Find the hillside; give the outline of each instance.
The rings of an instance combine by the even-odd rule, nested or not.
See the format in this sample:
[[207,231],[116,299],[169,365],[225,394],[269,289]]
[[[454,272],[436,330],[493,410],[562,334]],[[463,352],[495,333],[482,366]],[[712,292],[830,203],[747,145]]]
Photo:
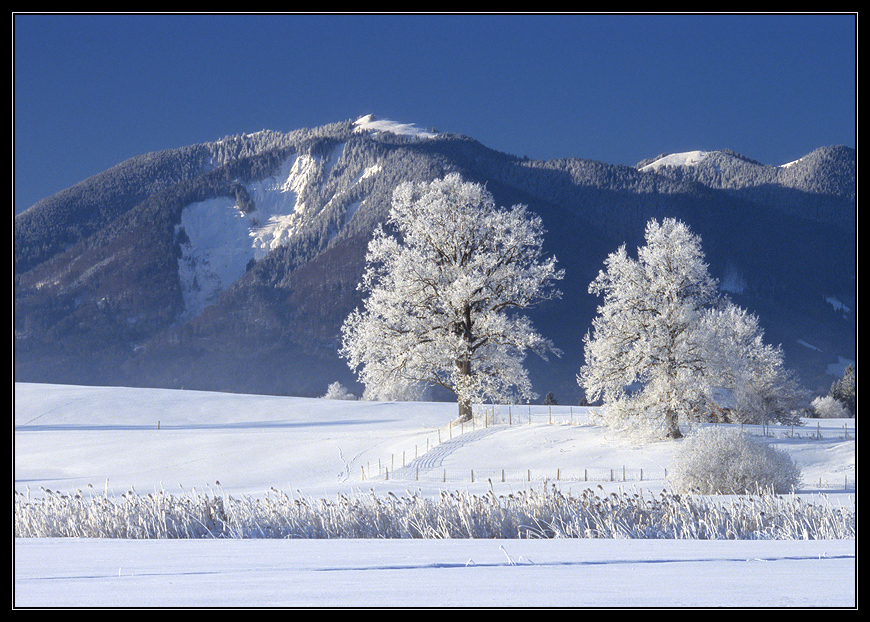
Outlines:
[[[589,423],[587,410],[552,409],[557,422],[549,424],[549,408],[533,406],[531,424],[521,420],[450,437],[445,426],[454,413],[449,404],[349,402],[269,396],[215,394],[193,391],[15,384],[15,491],[32,499],[105,496],[124,509],[166,493],[181,503],[203,497],[297,503],[340,502],[346,498],[404,504],[411,495],[436,500],[455,493],[465,499],[516,498],[553,485],[574,498],[591,489],[601,497],[642,494],[647,500],[661,495],[675,441],[638,446]],[[15,538],[14,599],[18,607],[247,607],[534,607],[779,607],[851,607],[857,603],[856,539],[741,539],[541,538],[363,539],[233,538],[151,539],[102,537]],[[802,467],[807,482],[796,498],[815,504],[855,511],[855,429],[852,421],[821,420],[822,439],[812,439],[815,422],[794,434],[780,429],[763,439],[792,454]],[[401,469],[387,480],[382,467],[401,460],[402,451],[419,469]],[[841,438],[846,423],[852,439]]]
[[[498,494],[538,487],[546,480],[573,494],[600,486],[608,492],[630,487],[656,493],[670,487],[667,476],[679,441],[639,442],[596,424],[590,407],[506,406],[479,415],[474,425],[451,426],[456,410],[448,403],[426,402],[391,403],[319,399],[177,390],[51,385],[15,383],[15,489],[22,494],[29,488],[36,497],[41,487],[61,492],[82,491],[120,495],[134,488],[140,496],[162,489],[171,493],[212,488],[226,494],[262,498],[274,489],[311,498],[328,498],[360,491],[398,494],[408,489],[436,498],[441,490],[463,489],[482,494],[493,488]],[[821,493],[844,501],[855,494],[857,433],[853,419],[812,419],[801,428],[778,427],[744,426],[757,442],[771,444],[790,454],[802,470],[803,481],[798,493],[811,496]]]
[[16,381],[163,387],[306,396],[320,396],[334,379],[353,386],[353,375],[336,353],[341,321],[359,301],[357,289],[368,236],[387,213],[392,189],[403,180],[430,180],[453,171],[486,185],[501,205],[524,203],[541,216],[548,231],[546,244],[566,271],[562,299],[536,309],[532,320],[566,355],[550,363],[528,360],[538,394],[552,391],[562,403],[576,403],[581,396],[574,377],[582,361],[581,336],[588,330],[597,302],[586,290],[607,255],[624,242],[631,248],[639,244],[648,218],[682,218],[702,239],[712,274],[738,303],[759,314],[769,342],[782,344],[789,363],[813,391],[825,392],[846,361],[856,360],[855,151],[840,147],[822,148],[787,166],[767,166],[730,152],[708,152],[696,162],[672,154],[629,167],[573,158],[538,162],[494,151],[466,136],[438,133],[370,117],[285,133],[267,131],[136,157],[24,210],[15,220],[15,377]]

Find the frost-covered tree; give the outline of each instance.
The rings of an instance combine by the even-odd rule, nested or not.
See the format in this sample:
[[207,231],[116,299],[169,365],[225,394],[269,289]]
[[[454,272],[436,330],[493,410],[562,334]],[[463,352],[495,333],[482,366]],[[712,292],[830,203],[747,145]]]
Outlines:
[[801,425],[800,417],[809,407],[810,394],[799,383],[791,370],[786,368],[782,349],[763,342],[764,333],[756,316],[729,302],[723,300],[721,304],[707,310],[702,318],[700,330],[706,332],[708,402],[728,409],[730,422],[758,424],[775,423]]
[[850,417],[850,413],[843,403],[829,395],[827,396],[818,396],[812,400],[811,405],[814,415],[819,418],[846,418]]
[[645,235],[646,245],[638,249],[638,259],[629,258],[624,245],[605,259],[605,267],[590,284],[589,291],[604,298],[593,321],[593,331],[584,338],[585,361],[577,380],[591,400],[603,399],[608,416],[624,420],[637,416],[662,425],[668,437],[680,437],[679,421],[687,418],[703,404],[707,387],[703,381],[708,365],[703,331],[698,330],[705,311],[717,298],[716,282],[708,273],[699,238],[684,224],[671,218],[660,223],[652,219],[647,225]]
[[692,233],[686,224],[667,218],[661,224],[651,219],[645,231],[646,245],[638,249],[638,259],[629,258],[624,245],[606,259],[605,267],[590,285],[590,292],[604,297],[591,331],[584,339],[585,361],[577,380],[591,400],[603,399],[606,419],[621,423],[655,424],[664,430],[666,437],[680,438],[679,422],[698,421],[714,407],[728,408],[735,420],[756,423],[798,421],[797,415],[808,403],[806,395],[784,364],[781,349],[766,345],[757,318],[719,296],[716,281],[708,273],[699,237]]
[[369,293],[362,308],[351,313],[343,325],[341,354],[368,390],[391,394],[422,384],[447,388],[457,396],[460,420],[470,419],[472,402],[535,397],[523,361],[528,350],[544,357],[557,349],[534,329],[528,317],[518,311],[561,295],[552,285],[564,276],[553,257],[544,259],[542,249],[544,232],[541,219],[519,204],[508,209],[496,207],[493,196],[481,185],[465,181],[455,173],[428,183],[404,183],[395,188],[387,224],[397,235],[388,234],[383,226],[378,226],[369,245],[361,289]]

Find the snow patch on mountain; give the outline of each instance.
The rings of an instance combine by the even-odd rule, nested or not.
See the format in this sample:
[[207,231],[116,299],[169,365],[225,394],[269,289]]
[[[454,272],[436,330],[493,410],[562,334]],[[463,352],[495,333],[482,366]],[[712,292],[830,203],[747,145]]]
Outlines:
[[303,154],[285,161],[278,174],[261,181],[250,184],[246,187],[256,207],[250,218],[249,243],[254,252],[254,258],[259,260],[272,250],[288,242],[304,223],[307,210],[306,203],[299,198],[305,187],[314,181],[321,164],[316,157]]
[[797,343],[807,348],[816,351],[821,352],[823,351],[819,348],[802,339],[796,339]]
[[842,314],[843,319],[849,319],[851,312],[851,308],[833,296],[826,296],[825,298],[826,302],[832,306],[834,310]]
[[402,123],[386,119],[379,119],[370,114],[362,117],[354,122],[357,131],[362,132],[369,132],[373,134],[384,132],[390,132],[394,134],[422,138],[431,138],[436,136],[437,134],[420,128],[414,124],[408,123]]
[[845,358],[841,356],[838,356],[838,362],[829,364],[826,370],[828,374],[837,378],[843,378],[846,368],[850,365],[854,365],[855,361],[854,360]]
[[251,248],[239,242],[248,236],[249,224],[243,212],[237,208],[234,201],[228,198],[216,198],[192,204],[183,210],[180,224],[176,226],[176,235],[179,239],[182,254],[178,261],[179,278],[185,309],[182,320],[191,319],[216,300],[220,293],[241,275],[251,257]]
[[803,157],[796,160],[780,165],[780,168],[789,168],[798,164],[803,161],[806,157]]
[[185,307],[182,320],[187,320],[197,316],[236,280],[242,276],[251,262],[261,259],[273,250],[288,243],[310,219],[311,208],[301,198],[306,187],[327,175],[342,154],[343,144],[324,158],[305,154],[297,154],[287,159],[275,175],[246,185],[246,189],[255,206],[255,210],[245,213],[234,200],[227,198],[210,199],[187,206],[183,211],[176,233],[180,241],[182,255],[178,262],[180,280]]
[[641,171],[655,171],[664,166],[694,166],[705,160],[712,152],[697,150],[683,152],[670,154],[663,156],[655,161],[640,168]]

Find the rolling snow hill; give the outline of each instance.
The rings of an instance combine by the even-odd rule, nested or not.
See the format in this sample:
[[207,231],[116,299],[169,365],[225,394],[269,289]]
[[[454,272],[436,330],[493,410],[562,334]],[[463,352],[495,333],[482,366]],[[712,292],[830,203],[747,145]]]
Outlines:
[[[447,425],[456,411],[447,403],[374,403],[158,389],[68,386],[15,383],[15,491],[40,499],[47,488],[54,494],[106,495],[122,503],[125,494],[146,496],[164,490],[179,497],[196,492],[262,499],[279,491],[301,501],[361,493],[406,498],[407,492],[436,497],[443,491],[506,495],[553,485],[573,495],[592,488],[603,497],[620,491],[657,495],[667,484],[664,475],[676,441],[636,445],[590,423],[586,409],[533,407],[517,407],[512,422],[451,435]],[[851,540],[504,539],[398,540],[366,539],[208,539],[150,540],[63,537],[15,539],[13,607],[584,607],[857,607],[856,542]],[[853,504],[855,490],[842,491],[841,483],[855,478],[855,420],[811,421],[796,434],[780,429],[764,439],[790,453],[803,468],[805,484],[799,495],[812,502]],[[384,468],[402,453],[421,470],[396,468],[388,480]],[[581,469],[588,470],[588,482],[580,479]]]
[[[172,492],[215,487],[228,494],[261,497],[274,489],[315,498],[373,490],[381,493],[419,490],[430,496],[454,487],[481,493],[494,489],[499,495],[540,485],[544,479],[578,495],[585,488],[605,487],[608,492],[621,487],[640,487],[657,493],[668,486],[666,474],[677,443],[673,441],[638,443],[593,423],[589,407],[553,406],[499,406],[486,423],[454,427],[455,404],[440,402],[388,403],[140,388],[71,386],[15,383],[15,488],[19,492],[44,488],[65,492],[94,490],[119,495],[132,489],[143,495],[162,489]],[[802,469],[804,484],[799,494],[854,494],[857,437],[854,420],[814,419],[797,428],[775,428],[765,439],[761,429],[745,428],[791,454]]]

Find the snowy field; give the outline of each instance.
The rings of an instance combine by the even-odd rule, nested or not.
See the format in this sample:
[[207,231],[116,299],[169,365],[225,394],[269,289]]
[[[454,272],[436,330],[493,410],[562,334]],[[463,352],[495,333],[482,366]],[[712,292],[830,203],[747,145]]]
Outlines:
[[[118,497],[163,492],[182,495],[198,492],[261,500],[280,491],[297,499],[334,498],[338,495],[416,495],[436,498],[445,491],[506,496],[553,485],[565,494],[630,492],[653,495],[668,489],[666,474],[676,443],[634,444],[592,423],[588,410],[569,406],[498,407],[486,425],[451,429],[455,403],[377,403],[164,390],[15,384],[14,491],[40,499],[46,490]],[[852,607],[856,607],[856,540],[473,539],[172,539],[68,538],[15,538],[14,607]],[[804,483],[798,494],[808,502],[854,507],[856,434],[853,420],[810,420],[801,428],[768,430],[763,440],[789,452],[802,468]]]

